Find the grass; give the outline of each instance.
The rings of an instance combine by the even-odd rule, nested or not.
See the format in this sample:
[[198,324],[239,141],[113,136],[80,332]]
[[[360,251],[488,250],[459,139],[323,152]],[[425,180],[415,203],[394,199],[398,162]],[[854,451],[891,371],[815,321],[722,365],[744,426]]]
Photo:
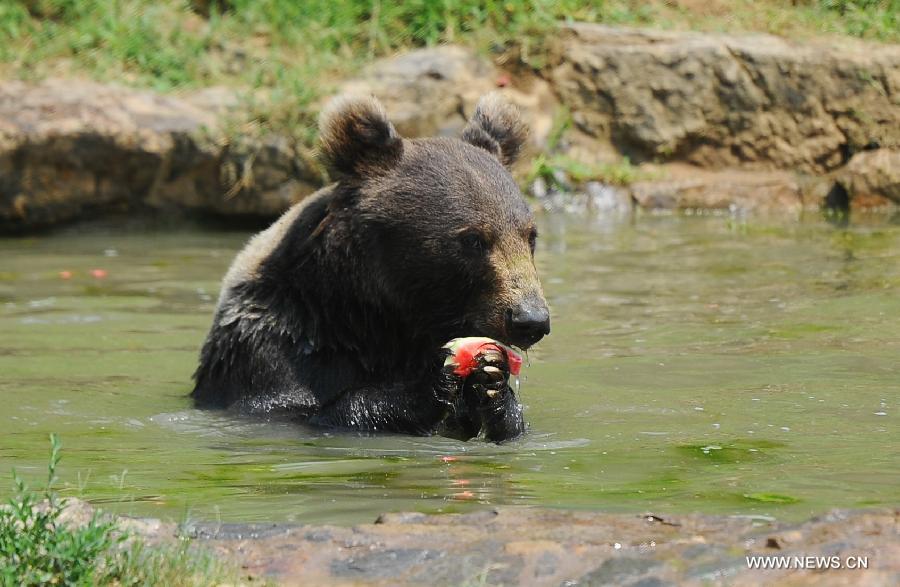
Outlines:
[[625,186],[640,180],[652,179],[649,173],[632,164],[627,156],[615,161],[603,163],[587,163],[560,153],[560,147],[564,140],[565,133],[574,125],[571,114],[567,109],[561,108],[555,114],[548,137],[544,153],[539,153],[531,160],[529,168],[524,178],[526,185],[532,185],[538,179],[542,180],[545,186],[556,191],[567,192],[590,181],[596,181],[607,184]]
[[598,181],[602,183],[614,185],[629,185],[642,179],[648,179],[645,173],[631,163],[627,156],[614,163],[598,164],[587,164],[563,155],[547,155],[539,154],[532,161],[527,180],[529,184],[538,178],[542,178],[547,186],[562,191],[570,190],[569,180],[579,185],[589,181]]
[[63,519],[64,503],[52,489],[60,456],[60,444],[56,435],[51,435],[51,449],[46,484],[41,492],[32,492],[14,471],[15,494],[0,511],[0,586],[57,585],[117,585],[126,586],[149,585],[207,585],[226,581],[232,577],[214,562],[210,556],[191,547],[189,541],[181,540],[176,545],[148,546],[139,539],[119,530],[115,522],[97,512],[86,524],[78,526],[66,524]]
[[334,91],[335,82],[375,58],[408,48],[455,41],[489,52],[513,51],[526,64],[540,68],[543,45],[558,21],[571,20],[682,29],[771,32],[791,36],[836,34],[888,41],[900,41],[900,0],[688,0],[411,0],[405,3],[380,0],[6,0],[0,3],[0,77],[36,78],[74,75],[167,91],[223,85],[243,90],[246,98],[242,124],[233,130],[243,133],[278,131],[308,144],[314,136],[314,124],[320,98]]

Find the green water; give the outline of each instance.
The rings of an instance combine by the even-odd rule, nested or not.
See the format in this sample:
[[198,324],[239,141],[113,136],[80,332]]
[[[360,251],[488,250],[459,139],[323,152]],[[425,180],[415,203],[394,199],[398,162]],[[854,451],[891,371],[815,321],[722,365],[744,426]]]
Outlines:
[[[50,431],[63,438],[60,490],[123,514],[233,521],[363,522],[384,511],[415,510],[446,513],[497,504],[520,504],[640,512],[701,512],[797,519],[832,508],[900,505],[900,227],[884,218],[857,220],[844,230],[815,218],[799,224],[757,219],[741,225],[720,217],[644,217],[622,223],[544,214],[538,258],[553,316],[553,334],[531,351],[521,391],[531,429],[526,438],[501,446],[444,439],[336,434],[194,410],[186,397],[197,352],[211,317],[220,277],[248,234],[230,232],[72,232],[0,242],[0,493],[9,494],[11,466],[33,481],[43,475]],[[89,274],[98,267],[109,273],[102,280]]]

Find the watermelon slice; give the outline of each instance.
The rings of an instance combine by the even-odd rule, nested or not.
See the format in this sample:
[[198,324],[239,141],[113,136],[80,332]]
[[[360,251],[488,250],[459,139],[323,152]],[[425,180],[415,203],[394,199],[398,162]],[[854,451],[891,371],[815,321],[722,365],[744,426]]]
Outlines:
[[497,351],[505,355],[510,373],[515,376],[519,375],[523,361],[521,355],[511,348],[495,340],[484,337],[465,337],[452,340],[444,346],[452,352],[445,362],[445,366],[454,366],[453,374],[466,378],[478,367],[478,358],[489,350]]

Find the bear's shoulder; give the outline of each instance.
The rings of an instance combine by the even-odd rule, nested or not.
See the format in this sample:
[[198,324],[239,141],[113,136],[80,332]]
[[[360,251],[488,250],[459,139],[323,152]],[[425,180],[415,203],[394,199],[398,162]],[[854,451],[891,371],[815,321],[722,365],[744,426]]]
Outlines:
[[328,186],[307,197],[290,208],[269,227],[253,236],[233,260],[222,282],[219,305],[230,297],[230,293],[241,284],[259,279],[260,266],[275,253],[288,236],[295,235],[297,231],[312,230],[325,214],[325,209],[331,197],[334,187]]

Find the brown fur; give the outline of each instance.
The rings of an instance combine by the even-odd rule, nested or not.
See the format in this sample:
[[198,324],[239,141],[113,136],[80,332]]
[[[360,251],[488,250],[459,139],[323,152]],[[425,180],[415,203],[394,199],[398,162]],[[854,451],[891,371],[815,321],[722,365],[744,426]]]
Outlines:
[[499,93],[494,92],[485,96],[479,101],[472,119],[463,132],[462,140],[485,149],[497,156],[505,166],[511,166],[517,159],[521,149],[527,139],[529,129],[522,123],[517,107],[505,101]]
[[[193,397],[204,405],[248,407],[254,411],[286,411],[294,418],[322,425],[426,433],[439,430],[466,438],[481,431],[495,441],[520,434],[524,426],[522,411],[502,369],[482,373],[470,382],[443,370],[446,342],[462,336],[485,336],[526,349],[549,331],[549,316],[533,261],[534,219],[508,169],[525,139],[524,129],[514,109],[489,96],[480,103],[461,140],[453,138],[401,139],[379,103],[371,98],[343,98],[328,106],[322,114],[321,157],[337,181],[290,210],[274,225],[250,241],[227,274],[213,324],[202,352]],[[477,386],[490,384],[496,393],[489,398]]]
[[360,97],[346,96],[334,100],[321,112],[319,124],[320,128],[321,157],[334,178],[371,176],[391,167],[402,156],[403,142],[392,125],[380,103],[372,97]]

